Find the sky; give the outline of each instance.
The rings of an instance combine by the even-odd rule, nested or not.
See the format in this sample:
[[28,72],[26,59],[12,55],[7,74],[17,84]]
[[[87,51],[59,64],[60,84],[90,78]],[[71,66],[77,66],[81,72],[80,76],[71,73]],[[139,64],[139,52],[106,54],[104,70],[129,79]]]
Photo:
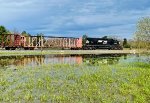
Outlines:
[[47,36],[49,35],[52,36],[59,36],[76,37],[80,37],[85,34],[91,37],[114,36],[124,38],[132,38],[134,33],[136,30],[136,25],[137,21],[143,17],[145,17],[150,16],[150,0],[23,0],[0,0],[0,25],[4,26],[11,31],[15,31],[20,32],[25,31],[33,35],[35,35],[38,33],[42,33]]

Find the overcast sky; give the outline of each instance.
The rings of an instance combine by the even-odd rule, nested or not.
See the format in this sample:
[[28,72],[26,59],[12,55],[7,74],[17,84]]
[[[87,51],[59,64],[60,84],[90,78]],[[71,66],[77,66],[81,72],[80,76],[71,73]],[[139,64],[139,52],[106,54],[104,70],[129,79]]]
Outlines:
[[24,30],[28,32],[33,35],[34,35],[38,33],[42,33],[46,35],[66,36],[77,37],[81,36],[84,34],[86,34],[91,37],[101,37],[105,35],[113,35],[121,37],[131,38],[136,28],[136,24],[139,18],[147,16],[150,16],[150,0],[23,0],[0,0],[0,25],[4,25],[7,29],[12,30],[10,31],[16,30],[20,32]]

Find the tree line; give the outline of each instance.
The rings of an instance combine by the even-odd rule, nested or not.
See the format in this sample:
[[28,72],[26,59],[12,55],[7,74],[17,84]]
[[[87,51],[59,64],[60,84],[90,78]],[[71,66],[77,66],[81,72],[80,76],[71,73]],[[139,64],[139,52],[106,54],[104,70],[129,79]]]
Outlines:
[[[27,31],[21,31],[23,32],[19,33],[16,31],[12,32],[7,29],[6,28],[6,27],[1,25],[0,28],[0,35],[4,34],[8,35],[6,34],[20,34],[24,36],[31,36],[31,34],[26,32]],[[42,36],[41,35],[43,36],[45,34],[39,33],[35,34],[38,36]]]

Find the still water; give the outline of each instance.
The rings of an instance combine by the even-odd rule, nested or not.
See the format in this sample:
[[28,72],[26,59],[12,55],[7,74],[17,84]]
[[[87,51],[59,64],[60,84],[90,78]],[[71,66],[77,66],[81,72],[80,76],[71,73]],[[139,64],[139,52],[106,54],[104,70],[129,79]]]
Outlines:
[[30,55],[20,56],[0,56],[0,68],[15,66],[36,66],[46,64],[80,64],[78,65],[85,63],[83,64],[92,65],[108,64],[110,65],[125,62],[145,62],[150,63],[150,55],[141,55],[125,54],[119,55],[121,54],[111,54],[107,55],[102,54],[104,55],[36,55],[28,56]]

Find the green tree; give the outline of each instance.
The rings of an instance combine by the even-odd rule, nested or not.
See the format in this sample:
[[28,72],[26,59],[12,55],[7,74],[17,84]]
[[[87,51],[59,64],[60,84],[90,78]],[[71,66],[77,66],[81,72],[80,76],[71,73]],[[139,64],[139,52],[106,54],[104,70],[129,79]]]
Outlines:
[[127,44],[127,40],[128,39],[124,38],[123,42],[123,46],[124,48]]
[[0,35],[3,34],[7,33],[7,29],[3,26],[0,26]]
[[5,27],[1,25],[0,28],[0,46],[3,46],[7,41],[8,43],[7,39],[7,35],[1,35],[4,34],[9,34],[11,32],[5,28]]
[[150,48],[150,17],[143,17],[145,18],[140,19],[137,24],[137,29],[135,33],[135,38],[139,49],[140,48],[145,48],[146,46],[147,49]]
[[123,47],[126,48],[130,48],[130,44],[129,46],[128,42],[126,38],[124,38],[123,43]]
[[26,31],[22,31],[21,35],[27,34]]
[[30,34],[25,31],[22,31],[21,35],[26,36],[32,36]]
[[85,45],[86,43],[87,38],[88,36],[86,34],[82,36],[82,44]]
[[108,36],[104,36],[101,38],[105,39],[108,39]]

